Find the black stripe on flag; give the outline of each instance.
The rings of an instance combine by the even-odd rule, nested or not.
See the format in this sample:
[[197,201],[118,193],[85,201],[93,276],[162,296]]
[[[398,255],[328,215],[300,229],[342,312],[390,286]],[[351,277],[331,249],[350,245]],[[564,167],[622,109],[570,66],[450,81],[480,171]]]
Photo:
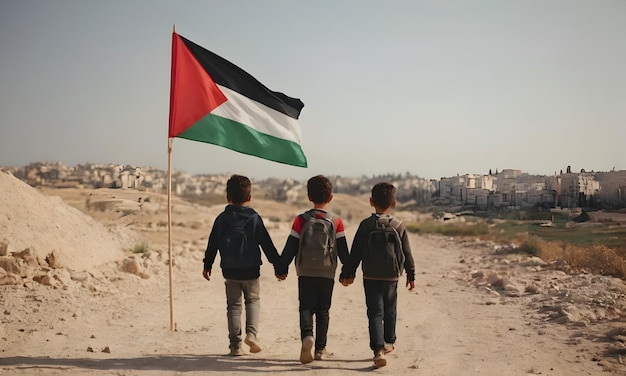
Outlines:
[[200,46],[179,35],[187,47],[199,63],[207,72],[212,78],[216,84],[229,88],[253,100],[293,118],[297,120],[304,105],[300,99],[290,97],[282,93],[272,91],[257,80],[252,76],[240,68],[223,58]]

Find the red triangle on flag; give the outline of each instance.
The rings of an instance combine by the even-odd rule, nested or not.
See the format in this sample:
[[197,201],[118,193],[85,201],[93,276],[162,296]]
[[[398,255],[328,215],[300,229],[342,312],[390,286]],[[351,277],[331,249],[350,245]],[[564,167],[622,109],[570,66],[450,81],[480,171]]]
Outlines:
[[217,86],[211,77],[195,58],[178,35],[174,34],[172,45],[172,59],[170,105],[169,138],[179,135],[223,103],[227,101],[226,97]]

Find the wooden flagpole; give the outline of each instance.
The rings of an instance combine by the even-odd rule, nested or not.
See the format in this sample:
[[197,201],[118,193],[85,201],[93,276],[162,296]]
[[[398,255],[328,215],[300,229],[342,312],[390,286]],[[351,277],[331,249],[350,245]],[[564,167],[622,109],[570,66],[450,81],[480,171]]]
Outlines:
[[[176,331],[176,325],[174,321],[173,298],[173,280],[172,276],[173,270],[172,235],[172,203],[171,205],[172,197],[172,150],[173,138],[168,137],[168,167],[167,180],[168,190],[167,195],[168,217],[168,243],[169,287],[170,309],[170,331]],[[173,29],[173,33],[176,33],[176,28],[174,23]]]
[[173,281],[172,277],[173,265],[172,238],[172,207],[171,202],[172,192],[172,180],[171,173],[172,169],[171,165],[172,157],[172,148],[173,138],[168,138],[168,176],[167,180],[168,188],[168,233],[169,277],[169,286],[170,308],[170,328],[172,331],[176,331],[176,326],[174,322],[173,307]]

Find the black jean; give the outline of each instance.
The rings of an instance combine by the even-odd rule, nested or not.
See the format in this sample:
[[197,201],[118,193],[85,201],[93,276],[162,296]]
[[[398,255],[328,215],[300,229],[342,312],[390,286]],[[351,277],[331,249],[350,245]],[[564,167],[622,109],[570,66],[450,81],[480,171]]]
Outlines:
[[307,336],[313,336],[313,316],[315,316],[315,350],[321,350],[326,348],[327,340],[327,334],[329,326],[329,311],[331,304],[334,281],[333,279],[318,277],[310,277],[300,276],[298,280],[299,305],[300,321],[301,339]]
[[380,349],[384,349],[384,343],[394,344],[396,340],[397,299],[397,281],[387,281],[363,279],[367,309],[367,313],[369,324],[370,348],[375,352]]

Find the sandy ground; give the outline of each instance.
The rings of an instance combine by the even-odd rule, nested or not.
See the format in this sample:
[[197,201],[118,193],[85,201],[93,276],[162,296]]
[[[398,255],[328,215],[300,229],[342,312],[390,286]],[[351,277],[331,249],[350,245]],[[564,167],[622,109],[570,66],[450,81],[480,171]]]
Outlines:
[[[170,329],[169,271],[163,197],[153,197],[139,210],[132,207],[137,197],[120,198],[121,192],[82,192],[69,197],[66,190],[64,200],[97,218],[105,227],[122,226],[150,244],[150,251],[142,255],[123,250],[124,259],[86,267],[81,276],[48,286],[36,283],[0,286],[2,309],[0,336],[0,375],[244,375],[257,374],[340,375],[367,372],[389,375],[625,375],[623,339],[626,333],[623,311],[624,285],[620,280],[595,276],[571,276],[521,255],[496,253],[492,245],[477,241],[413,235],[411,240],[418,271],[415,291],[399,290],[398,340],[385,368],[374,369],[369,348],[363,288],[360,277],[348,288],[335,283],[328,346],[331,357],[302,366],[298,361],[300,346],[298,320],[297,279],[293,265],[286,281],[277,281],[269,264],[262,266],[261,318],[259,338],[264,350],[259,353],[237,357],[229,357],[223,277],[216,273],[209,283],[201,275],[204,248],[211,222],[224,206],[205,207],[178,202],[174,207],[174,222],[173,315],[176,331]],[[264,218],[277,247],[281,250],[289,229],[291,215],[307,207],[292,207],[252,200]],[[122,211],[85,209],[85,197],[90,197],[91,204],[109,199],[126,206]],[[355,199],[354,212],[368,212],[366,201],[346,197],[336,200],[346,206]],[[27,189],[32,203],[53,201],[58,205],[64,205],[60,200],[36,195]],[[121,270],[132,259],[140,261],[141,270],[134,274]],[[346,226],[349,243],[358,223],[357,218]],[[0,214],[0,229],[15,231]],[[50,226],[64,219],[51,217]],[[585,299],[575,294],[590,290]],[[17,240],[6,239],[11,247]],[[61,274],[62,267],[50,272]],[[82,271],[72,270],[74,276]],[[411,213],[397,213],[409,217]]]

